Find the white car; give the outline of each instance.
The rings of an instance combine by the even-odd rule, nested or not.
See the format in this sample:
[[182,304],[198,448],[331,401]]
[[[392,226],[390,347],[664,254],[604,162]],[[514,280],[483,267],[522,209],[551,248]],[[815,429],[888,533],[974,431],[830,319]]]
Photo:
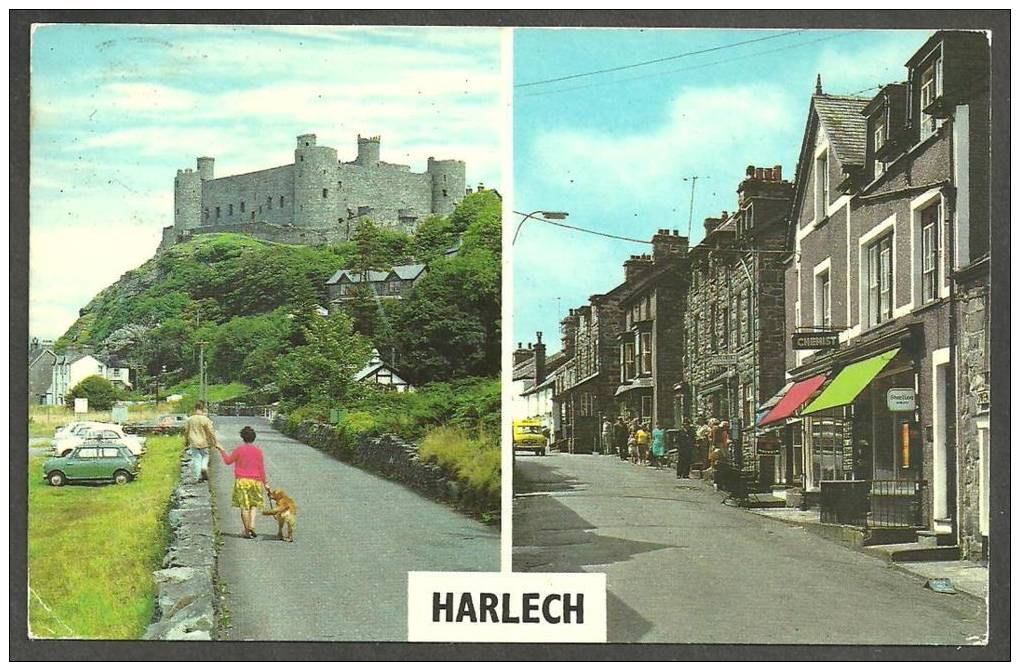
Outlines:
[[119,425],[104,423],[84,422],[71,427],[65,436],[55,437],[51,443],[52,454],[56,456],[63,456],[68,454],[75,448],[88,441],[116,442],[122,444],[128,448],[132,454],[139,456],[145,453],[145,437],[125,433]]

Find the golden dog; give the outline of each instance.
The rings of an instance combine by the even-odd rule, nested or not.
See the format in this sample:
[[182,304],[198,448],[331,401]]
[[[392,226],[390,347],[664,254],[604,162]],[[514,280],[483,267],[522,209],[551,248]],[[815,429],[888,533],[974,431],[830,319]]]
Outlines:
[[[279,529],[278,531],[279,539],[294,542],[293,536],[297,510],[295,501],[281,489],[277,489],[267,488],[269,492],[272,502],[275,502],[276,507],[270,510],[264,510],[263,515],[274,517],[277,521]],[[287,537],[284,536],[284,529],[285,525],[287,529]]]

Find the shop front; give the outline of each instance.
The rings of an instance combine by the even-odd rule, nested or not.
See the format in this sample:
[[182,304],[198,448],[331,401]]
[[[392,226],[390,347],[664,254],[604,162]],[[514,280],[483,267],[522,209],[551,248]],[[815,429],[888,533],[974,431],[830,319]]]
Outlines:
[[876,528],[916,528],[922,526],[927,484],[924,479],[920,408],[917,395],[919,368],[910,350],[909,334],[875,347],[837,354],[814,369],[826,371],[790,384],[786,393],[760,420],[765,431],[782,439],[787,484],[801,483],[808,504],[820,504],[822,521]]

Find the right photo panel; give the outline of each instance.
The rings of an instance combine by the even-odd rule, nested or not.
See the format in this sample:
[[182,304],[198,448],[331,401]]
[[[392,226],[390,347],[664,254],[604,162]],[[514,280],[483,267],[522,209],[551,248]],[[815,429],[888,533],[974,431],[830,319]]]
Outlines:
[[513,222],[504,229],[513,236],[513,570],[517,572],[593,572],[607,576],[608,642],[975,645],[987,642],[989,473],[990,37],[987,32],[947,30],[516,29],[513,46]]

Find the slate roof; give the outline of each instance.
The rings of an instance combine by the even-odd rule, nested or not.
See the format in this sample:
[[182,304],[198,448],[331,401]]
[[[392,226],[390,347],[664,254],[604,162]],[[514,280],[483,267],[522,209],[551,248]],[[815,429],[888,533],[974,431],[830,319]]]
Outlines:
[[812,96],[812,103],[837,158],[843,166],[863,166],[865,162],[866,138],[866,119],[862,112],[869,102],[871,98],[820,94]]
[[[402,265],[396,266],[387,271],[381,271],[369,270],[367,282],[384,282],[392,273],[402,280],[413,280],[423,273],[427,266],[423,264],[413,264],[411,265]],[[339,270],[327,281],[327,285],[337,284],[344,277],[354,283],[360,283],[363,275],[359,272],[344,269],[346,270]]]
[[518,363],[513,366],[513,375],[512,380],[515,381],[527,379],[534,379],[535,373],[535,366],[533,354],[532,356]]

